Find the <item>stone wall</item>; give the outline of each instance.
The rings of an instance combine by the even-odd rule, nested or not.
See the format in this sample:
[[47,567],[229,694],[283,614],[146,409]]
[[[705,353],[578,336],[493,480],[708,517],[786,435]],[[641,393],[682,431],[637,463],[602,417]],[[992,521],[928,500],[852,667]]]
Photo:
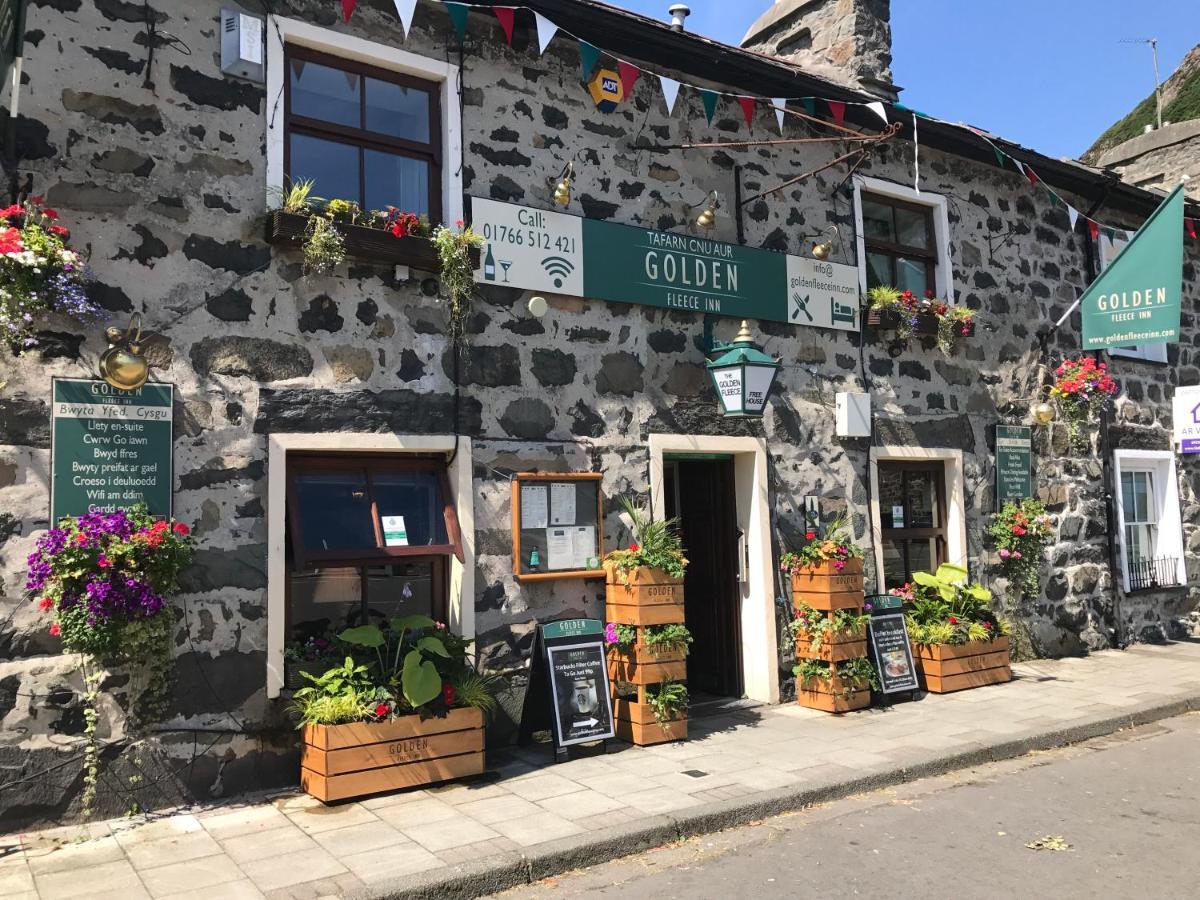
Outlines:
[[1185,192],[1192,198],[1200,198],[1200,119],[1185,122],[1164,124],[1162,128],[1151,131],[1124,142],[1104,152],[1097,161],[1098,165],[1116,170],[1126,182],[1142,187],[1169,191],[1186,178]]
[[[200,550],[178,603],[177,686],[169,718],[141,758],[148,773],[135,798],[145,807],[295,782],[295,737],[279,703],[265,698],[266,435],[300,431],[448,433],[455,390],[444,308],[392,269],[352,260],[328,277],[304,276],[298,255],[263,243],[265,120],[278,99],[218,72],[217,2],[153,5],[157,24],[192,50],[156,47],[147,88],[144,7],[115,0],[40,0],[30,8],[20,137],[26,169],[90,254],[97,296],[120,325],[133,310],[166,337],[156,345],[157,379],[176,384],[176,515],[195,524]],[[802,533],[801,497],[817,493],[827,514],[849,510],[858,540],[869,545],[867,441],[833,436],[833,391],[870,390],[879,443],[961,448],[964,454],[970,562],[980,579],[1003,589],[982,536],[992,507],[992,424],[1024,421],[1040,377],[1037,333],[1064,312],[1088,279],[1084,236],[1068,232],[1066,212],[1014,173],[921,149],[922,188],[948,197],[956,294],[980,314],[978,332],[949,357],[917,342],[906,348],[854,334],[751,323],[785,367],[761,424],[721,419],[703,368],[702,322],[687,313],[555,296],[543,320],[527,316],[522,291],[483,287],[470,322],[470,346],[459,375],[458,429],[473,438],[477,558],[475,613],[481,661],[494,670],[519,666],[530,648],[535,620],[567,613],[603,616],[602,592],[590,581],[520,586],[511,575],[508,471],[602,470],[606,497],[646,490],[649,433],[762,434],[768,439],[777,553]],[[748,195],[827,160],[828,147],[737,148],[708,153],[651,153],[646,145],[745,136],[740,109],[730,102],[706,125],[699,98],[685,90],[669,118],[653,78],[641,78],[630,100],[609,115],[596,111],[579,81],[575,46],[559,39],[539,58],[532,25],[521,17],[511,49],[494,18],[472,14],[463,55],[463,184],[469,193],[550,208],[548,180],[578,156],[575,214],[668,230],[688,230],[698,202],[713,188],[731,198],[738,166]],[[5,826],[73,816],[79,787],[80,678],[22,592],[25,558],[47,521],[50,376],[91,376],[102,344],[102,328],[51,321],[41,351],[0,358],[0,817]],[[1114,644],[1118,605],[1125,634],[1142,640],[1164,636],[1198,599],[1195,589],[1132,599],[1113,596],[1097,458],[1064,459],[1062,427],[1038,433],[1037,482],[1059,527],[1042,601],[1019,613],[1036,653],[1074,653]],[[1197,382],[1195,247],[1188,256],[1183,338],[1165,367],[1114,359],[1124,390],[1112,427],[1115,445],[1169,447],[1170,388]],[[828,224],[839,225],[846,242],[834,259],[853,263],[853,214],[839,171],[828,171],[744,212],[746,244],[799,253]],[[441,60],[458,56],[445,12],[423,2],[406,40],[389,2],[363,3],[347,27],[329,1],[295,0],[278,8],[288,15]],[[107,753],[100,810],[119,813],[129,799],[130,754],[116,743]],[[1185,460],[1180,465],[1191,582],[1200,566],[1199,477]],[[913,148],[897,141],[864,167],[872,176],[910,183]],[[116,672],[105,685],[103,737],[121,738],[124,675]],[[1077,349],[1077,315],[1049,343],[1055,357]],[[737,228],[727,206],[711,236],[734,242]],[[607,544],[628,540],[615,513],[607,518]],[[774,114],[761,110],[753,134],[773,134]],[[722,319],[716,336],[729,340],[738,323]]]

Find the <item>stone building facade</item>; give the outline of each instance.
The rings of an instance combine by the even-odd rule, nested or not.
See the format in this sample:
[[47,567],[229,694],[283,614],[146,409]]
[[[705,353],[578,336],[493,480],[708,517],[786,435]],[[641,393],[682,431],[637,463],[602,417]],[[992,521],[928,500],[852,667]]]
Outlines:
[[[921,122],[919,193],[913,191],[915,152],[909,131],[883,146],[850,178],[837,166],[735,212],[731,197],[748,197],[830,160],[832,144],[654,151],[653,146],[748,139],[740,108],[726,97],[708,125],[697,92],[685,87],[669,116],[657,80],[645,73],[614,112],[599,112],[581,82],[577,44],[561,35],[540,55],[532,15],[519,11],[511,47],[494,16],[472,11],[461,51],[444,7],[422,1],[406,36],[390,2],[362,2],[349,24],[326,0],[278,2],[266,28],[266,85],[221,76],[217,2],[151,4],[152,30],[141,5],[114,0],[35,0],[29,12],[18,149],[35,186],[70,224],[96,275],[95,295],[120,325],[135,311],[154,332],[152,378],[176,385],[175,516],[194,524],[200,550],[177,601],[176,692],[167,719],[156,726],[137,800],[145,807],[296,782],[297,747],[280,692],[287,571],[284,470],[296,451],[434,454],[445,460],[463,534],[463,562],[450,562],[449,623],[476,639],[481,667],[520,671],[538,622],[565,615],[604,616],[602,585],[594,581],[520,582],[513,576],[509,475],[526,470],[602,472],[608,548],[627,542],[616,498],[649,491],[660,514],[668,469],[697,453],[731,459],[735,519],[747,543],[737,590],[741,691],[766,703],[789,699],[791,659],[780,633],[778,555],[803,537],[803,497],[818,496],[823,520],[845,512],[880,588],[879,466],[923,460],[944,468],[946,553],[1003,596],[1005,585],[983,534],[993,508],[994,424],[1027,422],[1052,363],[1078,350],[1078,314],[1051,331],[1100,264],[1100,250],[1016,170],[997,168],[989,147],[957,128]],[[574,215],[691,234],[698,205],[714,189],[725,199],[711,238],[800,255],[836,224],[833,260],[854,266],[861,257],[862,198],[873,193],[931,209],[938,294],[979,311],[977,331],[947,356],[917,339],[904,347],[876,331],[847,332],[752,321],[751,330],[784,365],[762,421],[722,418],[704,367],[704,317],[692,312],[552,295],[544,318],[527,313],[527,291],[481,284],[468,325],[468,345],[457,363],[428,274],[353,257],[329,276],[305,275],[298,252],[264,242],[264,219],[280,179],[282,44],[289,42],[423,76],[441,93],[443,219],[465,214],[462,193],[551,210],[551,191],[567,160],[575,160]],[[1172,388],[1198,383],[1196,245],[1187,249],[1182,337],[1163,365],[1119,357],[1110,362],[1123,389],[1103,441],[1084,457],[1068,457],[1063,426],[1035,430],[1035,484],[1057,528],[1038,602],[1009,612],[1020,622],[1025,654],[1061,655],[1170,636],[1200,598],[1200,472],[1170,451]],[[48,322],[40,350],[0,357],[0,814],[4,827],[71,817],[79,798],[80,677],[23,591],[25,559],[47,522],[51,376],[94,377],[104,329],[62,321]],[[873,100],[795,69],[593,3],[532,0],[529,4],[575,34],[670,77],[730,91]],[[1104,476],[1117,451],[1155,451],[1152,464],[1171,480],[1187,587],[1127,593],[1120,564],[1120,535],[1107,523]],[[1137,228],[1157,198],[1006,144],[1075,206],[1115,225]],[[119,811],[128,800],[120,673],[104,684],[102,810]],[[874,414],[872,438],[837,438],[832,410],[836,391],[869,392]],[[750,136],[777,134],[773,110],[758,108]],[[878,131],[879,120],[865,107],[850,107],[848,123]],[[730,340],[739,321],[717,319],[716,337]],[[788,138],[821,132],[788,120]],[[500,718],[491,739],[502,743],[512,730]]]

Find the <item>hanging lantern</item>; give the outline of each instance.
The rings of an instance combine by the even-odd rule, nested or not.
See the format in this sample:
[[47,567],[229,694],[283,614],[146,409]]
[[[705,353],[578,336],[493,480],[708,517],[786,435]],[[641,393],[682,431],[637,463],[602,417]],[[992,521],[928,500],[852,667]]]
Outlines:
[[99,371],[101,376],[110,386],[122,390],[135,390],[146,383],[149,372],[149,364],[141,352],[140,342],[142,335],[139,317],[135,314],[125,332],[115,327],[108,328],[105,334],[110,346],[101,354],[99,361]]
[[717,192],[713,191],[710,195],[704,208],[696,219],[696,224],[701,228],[708,230],[714,226],[715,222],[716,211],[719,206],[719,198]]
[[1055,420],[1056,416],[1056,411],[1053,405],[1045,400],[1033,406],[1032,415],[1034,419],[1038,424],[1045,425],[1049,424]]
[[718,355],[706,365],[721,404],[723,414],[728,417],[761,417],[774,382],[781,365],[780,361],[763,352],[755,343],[747,323],[744,319],[732,344],[716,344],[711,352]]
[[566,165],[554,190],[553,195],[553,200],[555,204],[565,207],[569,205],[571,197],[571,186],[573,174],[573,163],[569,161]]

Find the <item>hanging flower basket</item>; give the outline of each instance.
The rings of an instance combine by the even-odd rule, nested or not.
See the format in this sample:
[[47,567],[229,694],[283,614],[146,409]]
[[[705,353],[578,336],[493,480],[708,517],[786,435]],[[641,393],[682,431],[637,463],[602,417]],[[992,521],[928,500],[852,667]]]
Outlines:
[[952,352],[959,339],[975,334],[975,313],[968,308],[937,299],[931,291],[926,291],[924,298],[919,298],[910,291],[901,291],[887,286],[877,286],[868,292],[869,305],[866,315],[866,323],[879,331],[895,332],[899,339],[906,340],[912,336],[933,337],[939,349],[946,354]]
[[1119,391],[1119,387],[1109,374],[1105,362],[1097,363],[1093,357],[1087,356],[1076,359],[1067,359],[1055,369],[1056,380],[1049,393],[1055,399],[1067,423],[1069,449],[1074,453],[1083,454],[1089,451],[1092,425],[1099,414]]

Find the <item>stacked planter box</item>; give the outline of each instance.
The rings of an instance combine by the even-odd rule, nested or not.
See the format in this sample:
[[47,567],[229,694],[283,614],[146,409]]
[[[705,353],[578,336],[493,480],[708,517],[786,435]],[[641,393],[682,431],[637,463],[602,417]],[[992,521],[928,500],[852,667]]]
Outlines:
[[[846,561],[841,571],[830,561],[807,567],[803,572],[793,575],[793,603],[796,608],[807,606],[822,612],[831,619],[838,610],[851,610],[861,614],[865,596],[862,559],[854,559]],[[836,675],[829,680],[811,679],[807,682],[797,681],[797,696],[800,706],[829,712],[839,713],[868,707],[871,701],[870,688],[866,685],[845,685]],[[799,658],[824,660],[834,667],[838,662],[867,656],[866,631],[851,634],[843,633],[826,634],[818,651],[811,650],[812,637],[805,632],[798,632],[796,638],[796,651]]]
[[634,646],[626,652],[612,647],[609,658],[609,675],[614,687],[618,681],[636,685],[637,700],[616,698],[614,704],[614,718],[617,736],[642,747],[687,738],[687,715],[685,710],[674,719],[660,723],[656,719],[646,697],[647,687],[667,681],[682,681],[686,676],[686,660],[681,650],[654,651],[642,641],[643,628],[650,625],[683,624],[685,620],[683,580],[669,577],[663,570],[640,567],[629,572],[624,582],[613,568],[607,570],[606,597],[606,617],[609,622],[637,627],[638,637]]
[[945,644],[912,646],[921,688],[933,693],[945,693],[1009,681],[1012,677],[1008,636],[1003,636],[991,641],[975,641],[959,645]]

